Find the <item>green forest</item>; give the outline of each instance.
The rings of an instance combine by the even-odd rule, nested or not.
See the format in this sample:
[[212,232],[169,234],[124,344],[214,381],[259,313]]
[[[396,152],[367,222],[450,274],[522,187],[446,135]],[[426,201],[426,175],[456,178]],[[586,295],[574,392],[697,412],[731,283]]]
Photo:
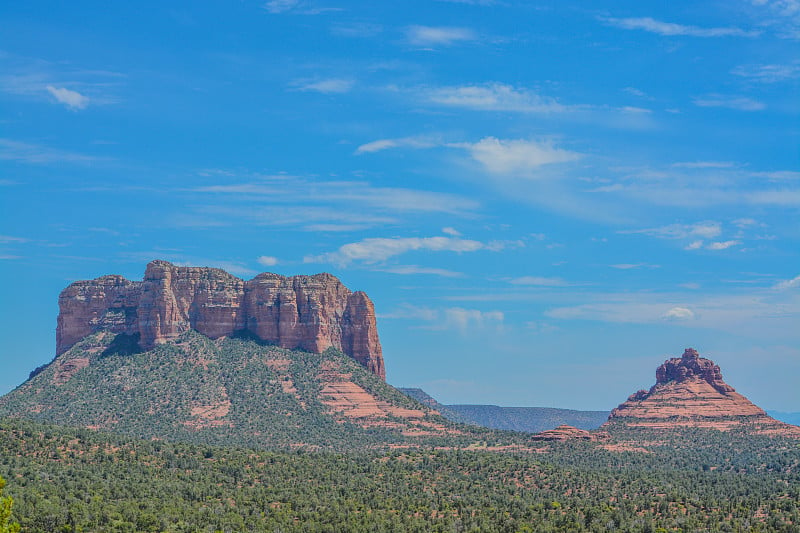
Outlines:
[[390,450],[341,453],[303,449],[275,451],[146,440],[94,431],[44,425],[6,418],[0,424],[0,474],[7,482],[3,495],[13,498],[12,518],[26,532],[240,532],[330,532],[627,531],[631,532],[698,531],[800,531],[800,444],[795,440],[697,429],[665,434],[635,435],[647,448],[628,445],[623,431],[616,439],[621,448],[612,452],[593,442],[542,443],[535,452],[495,452],[447,447],[421,446]]

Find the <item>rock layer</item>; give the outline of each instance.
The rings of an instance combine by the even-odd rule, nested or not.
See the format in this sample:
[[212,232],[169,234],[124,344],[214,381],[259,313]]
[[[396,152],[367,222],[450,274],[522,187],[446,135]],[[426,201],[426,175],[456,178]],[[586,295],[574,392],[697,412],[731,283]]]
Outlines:
[[688,347],[680,358],[672,358],[664,362],[656,371],[656,384],[649,390],[641,390],[633,394],[623,403],[611,412],[608,424],[617,422],[630,426],[657,428],[684,427],[705,427],[726,430],[746,424],[756,427],[764,432],[780,432],[800,434],[800,428],[788,425],[773,419],[723,380],[720,369],[713,361],[700,357],[696,350]]
[[373,304],[364,292],[351,292],[335,277],[326,273],[309,276],[286,277],[269,273],[260,274],[250,281],[244,281],[220,269],[201,267],[180,267],[165,261],[152,261],[147,267],[143,281],[131,281],[116,275],[72,283],[60,295],[56,353],[61,354],[87,335],[102,330],[138,336],[140,348],[148,349],[193,329],[213,339],[246,331],[265,341],[287,348],[320,353],[330,347],[338,348],[358,361],[373,373],[385,379],[385,371]]

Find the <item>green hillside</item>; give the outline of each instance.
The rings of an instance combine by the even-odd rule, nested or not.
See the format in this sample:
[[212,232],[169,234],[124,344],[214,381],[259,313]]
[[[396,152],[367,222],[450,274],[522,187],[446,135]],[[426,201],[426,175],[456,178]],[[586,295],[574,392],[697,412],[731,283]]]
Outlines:
[[320,354],[282,349],[247,338],[231,338],[212,340],[193,331],[147,352],[137,352],[134,338],[102,332],[89,336],[45,367],[36,370],[27,382],[0,399],[0,416],[16,416],[49,423],[114,431],[143,438],[158,438],[208,444],[279,448],[302,446],[348,449],[421,441],[434,445],[441,442],[469,444],[476,436],[464,431],[383,382],[350,358],[333,349]]

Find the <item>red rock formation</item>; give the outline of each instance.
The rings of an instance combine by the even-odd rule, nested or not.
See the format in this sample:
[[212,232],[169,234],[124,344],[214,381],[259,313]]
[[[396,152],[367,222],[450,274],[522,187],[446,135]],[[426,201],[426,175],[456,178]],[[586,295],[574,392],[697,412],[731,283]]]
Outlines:
[[138,333],[137,308],[139,304],[140,283],[130,281],[118,275],[108,275],[89,281],[80,281],[73,283],[60,293],[59,300],[60,312],[57,321],[56,338],[57,342],[56,353],[60,354],[86,336],[98,330],[108,330],[114,333],[134,334]]
[[567,425],[561,425],[555,428],[538,433],[530,438],[535,441],[554,441],[577,440],[596,441],[609,440],[609,435],[603,432],[596,432],[592,433],[588,431]]
[[244,282],[220,269],[199,267],[179,267],[164,261],[152,261],[147,267],[143,281],[137,313],[141,347],[147,349],[192,329],[212,338],[217,338],[244,329],[245,322],[243,310]]
[[628,400],[612,411],[607,424],[618,422],[630,426],[657,428],[686,427],[705,427],[726,430],[745,424],[753,425],[764,432],[782,432],[800,434],[800,429],[773,419],[723,380],[719,367],[709,359],[701,358],[696,350],[687,347],[681,358],[670,358],[656,370],[656,383],[649,391],[641,390],[630,396]]
[[291,349],[299,349],[319,353],[330,347],[337,347],[385,380],[385,372],[373,304],[363,292],[350,292],[336,277],[329,274],[289,277],[266,273],[246,282],[220,269],[176,266],[164,261],[152,261],[147,267],[143,282],[131,282],[120,276],[106,276],[89,281],[79,281],[66,288],[60,295],[56,350],[59,355],[87,335],[100,330],[139,335],[139,345],[146,350],[192,329],[216,339],[245,329],[261,339]]

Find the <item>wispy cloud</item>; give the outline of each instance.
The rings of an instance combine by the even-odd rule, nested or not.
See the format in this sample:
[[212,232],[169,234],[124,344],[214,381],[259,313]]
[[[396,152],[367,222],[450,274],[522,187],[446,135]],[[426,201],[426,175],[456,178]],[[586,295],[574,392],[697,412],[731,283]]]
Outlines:
[[331,11],[340,11],[340,8],[317,7],[311,2],[307,0],[270,0],[264,4],[264,9],[271,14],[288,14],[315,15]]
[[591,320],[603,322],[630,324],[656,324],[668,321],[675,326],[721,330],[743,335],[751,334],[763,339],[764,334],[780,337],[798,338],[797,328],[793,326],[800,317],[800,301],[783,291],[760,289],[734,294],[716,295],[696,291],[680,295],[638,294],[596,294],[591,296],[592,301],[577,305],[557,307],[545,311],[545,316],[562,320]]
[[270,0],[263,6],[267,11],[274,14],[288,12],[298,8],[301,4],[305,3],[298,0]]
[[394,319],[417,320],[428,323],[422,328],[436,330],[455,330],[463,334],[471,332],[484,330],[488,328],[502,331],[505,318],[504,313],[498,310],[491,310],[487,311],[457,307],[443,308],[437,309],[406,304],[392,312],[380,315],[380,319]]
[[504,140],[493,137],[486,137],[475,143],[456,143],[449,145],[467,150],[473,159],[481,164],[489,172],[495,174],[522,174],[531,175],[534,170],[544,165],[573,161],[579,158],[581,154],[556,147],[552,141],[519,140]]
[[299,91],[311,91],[326,94],[340,94],[349,92],[353,87],[355,83],[354,80],[341,78],[333,78],[308,82],[297,82],[296,85]]
[[766,108],[766,104],[762,102],[746,97],[738,96],[731,96],[715,94],[711,94],[703,97],[697,97],[692,101],[696,106],[703,107],[718,107],[751,112],[760,111]]
[[[425,212],[464,215],[478,209],[480,204],[476,201],[456,194],[403,188],[383,187],[376,187],[364,182],[338,181],[321,182],[299,177],[285,179],[282,175],[245,183],[201,186],[191,190],[200,193],[235,196],[257,203],[284,204],[293,203],[347,206],[358,205],[363,209],[374,209],[381,212],[384,220],[386,211],[395,212]],[[353,215],[368,215],[362,211]]]
[[343,266],[356,262],[371,264],[379,263],[411,251],[421,251],[468,253],[482,250],[499,251],[505,247],[505,243],[495,242],[485,243],[478,241],[453,237],[436,236],[438,237],[405,237],[383,238],[368,238],[358,242],[343,245],[336,251],[314,256],[307,256],[303,261],[309,263],[330,263]]
[[773,29],[778,37],[790,39],[800,39],[800,1],[796,0],[751,0],[751,3],[758,9],[754,14],[758,23],[766,27]]
[[335,36],[357,38],[372,37],[380,34],[383,30],[383,25],[372,23],[364,23],[355,22],[349,23],[337,24],[331,27],[331,33]]
[[739,66],[733,69],[731,73],[755,82],[769,84],[774,83],[778,83],[800,77],[800,62],[794,62],[789,64],[744,65]]
[[464,277],[464,274],[460,272],[444,269],[432,267],[426,267],[415,265],[395,265],[377,269],[378,271],[402,275],[416,275],[420,274],[427,275],[435,275],[445,277]]
[[0,91],[33,100],[46,101],[61,104],[72,110],[84,110],[91,102],[92,106],[116,103],[117,99],[111,93],[114,87],[120,84],[126,76],[122,73],[103,70],[96,70],[69,68],[68,63],[53,63],[48,61],[6,53],[0,55]]
[[618,232],[622,234],[643,234],[661,238],[672,239],[703,238],[710,239],[719,236],[722,232],[722,228],[720,222],[708,221],[691,224],[672,224],[660,227],[637,230],[623,230]]
[[0,244],[21,243],[25,243],[30,241],[25,238],[18,237],[5,235],[0,235]]
[[49,84],[46,88],[49,93],[60,103],[73,110],[85,109],[89,103],[89,98],[76,91],[74,91],[64,88],[57,88]]
[[524,276],[523,276],[509,280],[509,283],[516,285],[551,287],[561,287],[569,285],[563,278],[554,277]]
[[692,162],[681,162],[673,163],[672,166],[676,168],[702,169],[717,168],[732,168],[736,166],[736,164],[732,162],[720,161],[696,161]]
[[104,158],[56,149],[41,145],[33,144],[17,141],[10,139],[0,138],[0,160],[15,160],[35,164],[46,164],[63,163],[86,164],[103,160]]
[[715,251],[727,249],[741,244],[741,241],[737,240],[730,240],[726,241],[721,241],[709,243],[706,247],[706,249]]
[[628,270],[644,268],[660,268],[660,265],[656,265],[647,263],[619,263],[621,264],[616,264],[608,265],[612,268],[620,270]]
[[648,17],[641,17],[637,18],[609,18],[601,19],[613,26],[625,29],[634,30],[640,30],[666,36],[718,37],[727,37],[731,36],[742,37],[757,37],[761,32],[744,30],[733,27],[720,27],[706,28],[661,21]]
[[276,257],[272,256],[261,256],[257,258],[257,260],[260,265],[267,266],[273,266],[277,265],[279,261]]
[[800,287],[800,275],[799,275],[789,280],[785,280],[778,283],[774,286],[775,289],[781,291],[795,288]]
[[662,318],[668,320],[691,320],[695,318],[694,312],[690,309],[686,307],[680,307],[676,306],[671,308],[662,315]]
[[402,148],[402,147],[423,149],[430,148],[441,145],[441,143],[433,141],[427,138],[421,137],[403,137],[405,138],[381,139],[360,145],[356,150],[355,154],[360,154],[377,152],[393,148]]
[[406,28],[406,39],[411,45],[423,47],[442,46],[449,46],[460,42],[471,41],[477,38],[476,34],[472,29],[463,27],[429,26],[414,25]]
[[422,95],[430,102],[446,106],[485,111],[500,111],[530,113],[548,113],[569,111],[569,107],[562,105],[552,98],[543,96],[523,88],[517,88],[501,83],[491,83],[480,85],[473,85],[451,86],[426,89],[422,91]]

